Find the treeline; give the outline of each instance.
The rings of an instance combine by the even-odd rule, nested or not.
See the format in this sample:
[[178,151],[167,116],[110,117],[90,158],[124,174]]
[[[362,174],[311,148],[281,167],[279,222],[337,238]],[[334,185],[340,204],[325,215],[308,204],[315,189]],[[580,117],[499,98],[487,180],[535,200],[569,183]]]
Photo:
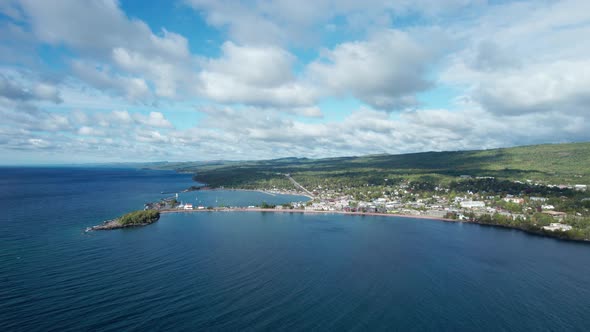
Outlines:
[[[212,186],[247,185],[262,184],[271,179],[277,178],[276,173],[288,173],[299,176],[310,186],[319,185],[327,179],[340,186],[369,184],[382,185],[385,178],[399,177],[407,181],[427,181],[447,184],[463,174],[474,176],[489,176],[504,180],[516,180],[529,179],[546,183],[571,183],[590,184],[590,143],[577,143],[533,146],[475,151],[445,152],[431,152],[395,155],[378,155],[321,159],[287,158],[270,160],[242,161],[168,163],[161,165],[155,164],[145,165],[154,168],[174,169],[184,172],[195,172],[197,181],[202,181]],[[281,181],[280,185],[287,184]]]
[[154,222],[158,220],[160,216],[160,212],[156,210],[139,210],[132,212],[128,213],[122,216],[118,219],[120,224],[124,226],[134,225],[149,224]]
[[230,167],[213,170],[199,172],[193,176],[193,180],[214,188],[224,187],[246,189],[271,188],[291,188],[293,184],[283,175],[271,171],[250,167],[239,168],[241,167]]
[[508,194],[515,195],[521,195],[551,197],[561,197],[559,196],[572,197],[576,195],[575,191],[568,189],[561,189],[557,187],[537,186],[524,183],[520,183],[506,180],[490,179],[468,179],[470,180],[454,181],[450,183],[449,188],[454,191],[461,192],[469,192],[486,193],[494,195],[504,195]]
[[[527,218],[519,217],[513,217],[497,213],[493,214],[484,214],[477,216],[473,213],[467,213],[465,216],[469,222],[474,222],[481,224],[518,229],[528,232],[538,234],[564,239],[575,240],[590,240],[590,218],[571,218],[565,222],[575,228],[568,231],[552,231],[543,229],[544,226],[548,226],[552,223],[556,222],[551,216],[541,213],[535,213]],[[450,211],[445,217],[451,219],[458,219],[459,215]]]

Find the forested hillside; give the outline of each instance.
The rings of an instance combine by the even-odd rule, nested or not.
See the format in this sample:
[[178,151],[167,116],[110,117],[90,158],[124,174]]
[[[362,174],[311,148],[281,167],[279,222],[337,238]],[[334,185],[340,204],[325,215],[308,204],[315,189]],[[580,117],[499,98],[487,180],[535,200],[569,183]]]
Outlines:
[[292,158],[258,161],[233,161],[170,163],[158,164],[156,168],[164,168],[196,173],[195,180],[217,187],[221,186],[250,188],[273,187],[286,187],[290,186],[284,174],[289,174],[300,183],[313,187],[324,184],[354,186],[368,184],[382,184],[386,181],[408,180],[437,183],[448,183],[457,177],[462,175],[494,177],[500,179],[523,181],[527,180],[549,184],[590,184],[590,143],[572,143],[529,146],[474,151],[434,152],[393,155],[377,155],[320,159]]

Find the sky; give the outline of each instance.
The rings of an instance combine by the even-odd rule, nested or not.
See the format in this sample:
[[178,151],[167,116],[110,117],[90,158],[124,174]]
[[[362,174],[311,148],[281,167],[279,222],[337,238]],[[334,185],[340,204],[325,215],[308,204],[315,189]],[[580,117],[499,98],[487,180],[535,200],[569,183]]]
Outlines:
[[240,0],[179,0],[159,1],[127,0],[0,0],[0,164],[34,164],[108,162],[270,159],[285,157],[323,157],[496,148],[533,144],[590,141],[590,1],[426,0]]

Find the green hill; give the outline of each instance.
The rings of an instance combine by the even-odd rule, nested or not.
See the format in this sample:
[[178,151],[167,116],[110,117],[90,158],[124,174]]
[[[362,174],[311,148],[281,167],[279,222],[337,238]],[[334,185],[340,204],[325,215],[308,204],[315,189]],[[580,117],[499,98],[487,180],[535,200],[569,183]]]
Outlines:
[[272,187],[290,187],[289,181],[281,174],[288,173],[301,184],[312,186],[326,184],[348,185],[381,184],[385,181],[410,180],[438,183],[447,183],[461,175],[480,176],[488,176],[502,179],[522,181],[530,180],[547,184],[590,184],[590,143],[570,143],[566,144],[552,144],[472,151],[432,152],[392,155],[373,155],[358,157],[349,157],[318,159],[296,158],[285,158],[272,160],[199,163],[179,163],[169,164],[166,168],[196,173],[195,180],[217,187],[219,186],[249,188]]

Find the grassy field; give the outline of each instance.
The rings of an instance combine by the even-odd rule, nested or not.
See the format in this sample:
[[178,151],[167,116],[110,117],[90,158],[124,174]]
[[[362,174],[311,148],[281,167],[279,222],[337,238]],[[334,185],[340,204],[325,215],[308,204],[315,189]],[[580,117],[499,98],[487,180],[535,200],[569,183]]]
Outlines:
[[530,180],[547,184],[590,184],[590,143],[567,143],[517,147],[486,150],[446,152],[431,152],[395,155],[377,155],[320,159],[292,158],[258,161],[235,161],[160,163],[148,167],[163,169],[174,169],[178,171],[196,173],[195,180],[217,187],[222,186],[248,188],[280,187],[288,188],[292,186],[282,174],[288,173],[301,184],[313,187],[318,185],[359,186],[370,184],[380,185],[386,182],[405,180],[439,183],[448,183],[461,175],[480,176],[489,176],[500,179],[524,181]]

